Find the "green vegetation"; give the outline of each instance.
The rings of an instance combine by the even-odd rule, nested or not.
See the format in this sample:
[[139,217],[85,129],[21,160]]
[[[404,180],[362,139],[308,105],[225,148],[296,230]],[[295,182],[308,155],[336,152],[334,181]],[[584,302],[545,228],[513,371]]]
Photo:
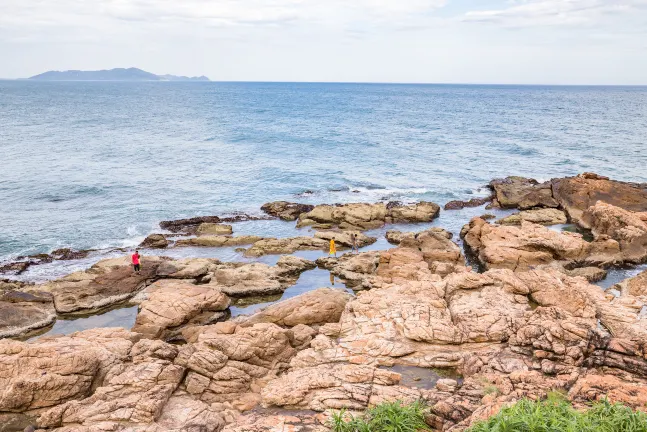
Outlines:
[[523,400],[511,407],[503,409],[500,413],[487,420],[474,425],[466,432],[647,432],[647,414],[633,411],[629,408],[620,404],[612,404],[605,400],[595,404],[589,409],[585,411],[576,411],[562,395],[558,393],[551,393],[547,400],[538,402]]
[[344,410],[333,414],[330,420],[330,426],[333,432],[414,432],[431,431],[425,422],[423,413],[424,407],[423,403],[417,402],[407,405],[397,402],[380,404],[379,405],[366,411],[363,415],[355,417]]

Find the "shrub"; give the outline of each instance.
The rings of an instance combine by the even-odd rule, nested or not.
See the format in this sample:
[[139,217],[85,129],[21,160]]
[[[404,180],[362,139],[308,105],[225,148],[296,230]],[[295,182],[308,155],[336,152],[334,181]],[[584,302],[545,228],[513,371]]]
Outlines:
[[620,404],[612,404],[606,400],[596,403],[589,409],[585,411],[576,411],[562,395],[553,392],[545,401],[536,402],[528,400],[521,400],[513,406],[503,409],[495,416],[472,426],[467,432],[647,432],[647,414],[640,412],[636,412],[627,407]]
[[408,405],[403,404],[399,402],[385,403],[369,409],[362,416],[353,416],[345,410],[332,414],[329,425],[333,432],[415,432],[430,431],[429,427],[425,424],[423,412],[424,408],[422,403],[418,402]]

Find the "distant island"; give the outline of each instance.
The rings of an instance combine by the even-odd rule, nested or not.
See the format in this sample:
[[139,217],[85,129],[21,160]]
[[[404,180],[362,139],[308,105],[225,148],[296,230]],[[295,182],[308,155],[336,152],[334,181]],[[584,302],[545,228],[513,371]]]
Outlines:
[[193,77],[170,75],[158,75],[136,68],[117,68],[108,70],[88,71],[73,70],[63,71],[50,71],[28,78],[29,80],[52,81],[211,81],[205,76]]

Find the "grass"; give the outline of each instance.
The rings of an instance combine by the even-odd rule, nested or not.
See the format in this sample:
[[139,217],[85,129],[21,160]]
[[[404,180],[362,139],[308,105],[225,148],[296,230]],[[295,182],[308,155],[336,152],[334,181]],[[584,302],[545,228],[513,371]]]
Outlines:
[[647,432],[647,414],[633,410],[621,404],[612,404],[606,400],[596,403],[589,409],[585,411],[578,411],[574,409],[561,393],[551,393],[546,400],[537,402],[528,400],[521,400],[513,406],[503,409],[496,415],[485,421],[480,422],[472,426],[467,432]]
[[344,410],[332,414],[329,425],[333,432],[415,432],[430,431],[424,420],[424,405],[419,402],[407,405],[397,402],[384,403],[369,409],[362,416],[353,416]]

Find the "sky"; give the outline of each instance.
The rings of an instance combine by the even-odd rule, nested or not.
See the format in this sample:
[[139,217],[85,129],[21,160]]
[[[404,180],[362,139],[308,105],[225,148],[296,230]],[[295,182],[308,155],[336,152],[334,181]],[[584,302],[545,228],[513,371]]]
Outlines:
[[647,85],[647,0],[190,0],[0,0],[0,78],[23,78],[49,70],[92,70],[119,67],[137,67],[157,74],[206,75],[214,81],[272,81],[543,84],[594,84]]

